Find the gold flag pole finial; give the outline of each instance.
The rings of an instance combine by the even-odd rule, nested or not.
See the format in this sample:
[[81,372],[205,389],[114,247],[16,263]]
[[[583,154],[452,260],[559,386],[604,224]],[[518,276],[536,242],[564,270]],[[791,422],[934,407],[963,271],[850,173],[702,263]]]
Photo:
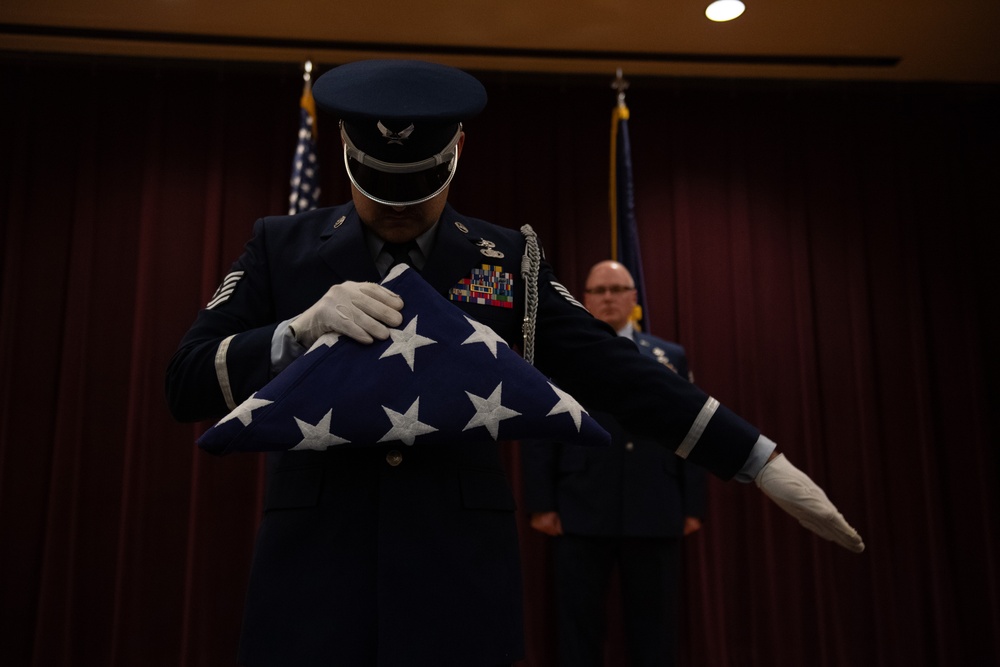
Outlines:
[[312,61],[307,59],[303,65],[303,77],[304,83],[300,103],[301,107],[307,111],[311,128],[312,138],[314,141],[318,139],[318,129],[315,121],[316,115],[315,101],[312,95],[311,86],[311,78],[313,67]]
[[630,84],[623,76],[622,68],[617,68],[616,74],[616,78],[610,86],[618,92],[618,103],[621,107],[625,105],[625,92],[628,88]]

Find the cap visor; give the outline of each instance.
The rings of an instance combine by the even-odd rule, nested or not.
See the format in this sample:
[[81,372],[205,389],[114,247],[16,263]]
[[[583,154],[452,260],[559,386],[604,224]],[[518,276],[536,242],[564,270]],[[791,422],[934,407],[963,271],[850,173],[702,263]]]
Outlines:
[[346,167],[352,182],[368,198],[383,204],[400,206],[416,204],[432,198],[441,192],[449,183],[454,173],[453,160],[422,171],[411,173],[387,173],[365,165],[345,154]]

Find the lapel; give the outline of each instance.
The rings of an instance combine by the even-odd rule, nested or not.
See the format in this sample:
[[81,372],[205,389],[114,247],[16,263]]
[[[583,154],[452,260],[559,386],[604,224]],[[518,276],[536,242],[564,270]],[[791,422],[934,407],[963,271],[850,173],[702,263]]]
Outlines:
[[334,217],[320,235],[320,256],[340,279],[345,280],[365,281],[378,283],[381,279],[370,256],[362,231],[362,224],[353,205],[349,204],[345,209],[341,209],[339,214],[345,217],[339,225],[340,216]]
[[469,276],[472,268],[480,266],[482,258],[476,246],[469,241],[472,232],[462,232],[455,222],[460,222],[467,228],[468,223],[447,204],[441,216],[434,245],[422,272],[423,277],[439,292],[446,295],[449,289],[460,280]]
[[652,357],[654,356],[650,347],[648,344],[643,344],[643,336],[640,332],[633,330],[632,335],[632,339],[635,344],[639,348],[640,352],[648,356]]

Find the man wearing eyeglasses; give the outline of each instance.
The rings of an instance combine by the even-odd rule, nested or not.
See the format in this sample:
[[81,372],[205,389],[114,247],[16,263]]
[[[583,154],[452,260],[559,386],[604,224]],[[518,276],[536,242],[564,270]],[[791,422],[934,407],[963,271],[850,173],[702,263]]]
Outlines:
[[[556,603],[558,660],[563,667],[598,667],[603,664],[607,591],[613,570],[618,569],[622,612],[630,665],[676,665],[681,538],[700,529],[705,502],[705,474],[652,440],[629,433],[609,414],[592,414],[612,436],[611,448],[586,448],[552,442],[530,442],[520,450],[525,473],[525,499],[534,529],[554,537],[552,544]],[[632,340],[643,354],[690,381],[684,347],[635,330],[631,319],[638,300],[633,278],[623,264],[608,260],[592,266],[586,282],[584,305],[598,319],[610,325],[621,336]]]

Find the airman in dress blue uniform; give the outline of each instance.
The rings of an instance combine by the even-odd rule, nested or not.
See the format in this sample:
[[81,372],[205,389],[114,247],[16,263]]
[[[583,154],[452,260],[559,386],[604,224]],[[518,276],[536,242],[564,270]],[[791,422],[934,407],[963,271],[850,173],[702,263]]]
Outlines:
[[[166,389],[171,412],[181,421],[221,417],[248,398],[325,333],[334,332],[364,342],[385,338],[401,322],[399,297],[376,283],[401,256],[440,294],[533,359],[537,367],[586,406],[610,412],[636,432],[645,433],[724,478],[756,474],[775,448],[757,430],[694,386],[645,356],[587,313],[558,282],[550,266],[541,260],[531,228],[516,231],[461,215],[446,203],[465,137],[463,125],[486,105],[486,91],[474,77],[453,68],[417,61],[379,60],[352,63],[332,69],[317,80],[313,90],[317,105],[340,118],[345,167],[352,184],[352,202],[296,215],[261,218],[212,303],[199,313],[168,366]],[[264,514],[257,536],[238,659],[245,666],[307,665],[476,667],[511,663],[524,655],[521,586],[513,499],[496,446],[456,442],[451,446],[400,448],[391,443],[358,448],[282,452],[272,456]]]
[[[620,599],[629,665],[667,667],[676,664],[679,611],[682,537],[699,529],[706,504],[705,471],[681,459],[656,440],[629,433],[610,415],[595,412],[592,416],[612,435],[611,447],[582,447],[551,440],[523,441],[521,449],[525,509],[531,513],[531,527],[552,536],[558,665],[566,667],[599,667],[604,664],[608,591],[615,569],[619,576]],[[616,330],[619,336],[634,342],[641,353],[684,378],[692,379],[683,346],[637,330],[632,324],[637,301],[635,282],[623,264],[609,260],[597,263],[587,275],[584,302],[591,314]]]

